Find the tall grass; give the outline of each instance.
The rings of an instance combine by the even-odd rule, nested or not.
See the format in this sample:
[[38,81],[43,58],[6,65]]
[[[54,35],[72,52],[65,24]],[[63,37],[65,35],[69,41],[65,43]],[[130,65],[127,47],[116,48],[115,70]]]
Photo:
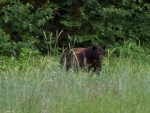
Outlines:
[[141,60],[140,59],[136,61],[131,58],[105,58],[102,66],[102,70],[101,75],[97,76],[96,74],[92,73],[86,73],[82,71],[74,72],[71,68],[68,72],[62,71],[60,67],[58,62],[54,58],[50,57],[42,57],[39,59],[33,59],[29,61],[28,60],[21,70],[16,66],[12,67],[8,66],[6,70],[0,71],[0,113],[56,113],[149,113],[150,111],[150,64]]

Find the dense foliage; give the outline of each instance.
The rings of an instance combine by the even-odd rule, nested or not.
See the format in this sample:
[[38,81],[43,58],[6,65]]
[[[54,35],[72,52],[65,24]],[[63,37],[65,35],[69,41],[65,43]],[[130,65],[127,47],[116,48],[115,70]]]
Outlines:
[[0,51],[0,55],[4,55],[11,56],[9,55],[18,56],[23,52],[30,52],[31,49],[35,53],[42,52],[40,53],[54,52],[53,48],[57,46],[61,49],[69,44],[76,46],[102,45],[105,45],[109,48],[116,48],[116,52],[123,51],[128,54],[136,53],[149,54],[150,40],[150,2],[147,0],[97,0],[65,0],[67,1],[59,0],[1,0],[0,3]]

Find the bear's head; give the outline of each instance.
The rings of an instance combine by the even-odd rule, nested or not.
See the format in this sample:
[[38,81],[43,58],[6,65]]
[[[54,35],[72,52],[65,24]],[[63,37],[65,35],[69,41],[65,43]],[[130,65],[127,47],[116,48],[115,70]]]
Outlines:
[[106,46],[101,46],[103,47],[97,46],[92,46],[93,54],[94,59],[98,61],[99,62],[101,62],[104,56],[105,56],[105,52]]

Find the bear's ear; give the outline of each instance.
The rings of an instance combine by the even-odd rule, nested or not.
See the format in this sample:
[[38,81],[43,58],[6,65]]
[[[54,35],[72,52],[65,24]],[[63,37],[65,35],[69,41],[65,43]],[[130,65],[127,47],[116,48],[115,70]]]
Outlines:
[[96,50],[98,48],[95,46],[93,46],[93,50]]
[[106,47],[106,46],[102,46],[102,47],[105,51]]

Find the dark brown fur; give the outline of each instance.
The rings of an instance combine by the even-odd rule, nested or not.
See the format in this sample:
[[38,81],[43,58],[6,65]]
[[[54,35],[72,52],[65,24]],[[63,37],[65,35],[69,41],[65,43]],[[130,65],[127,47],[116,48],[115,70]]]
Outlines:
[[101,69],[101,67],[102,59],[105,54],[105,48],[106,48],[105,46],[101,47],[97,46],[90,46],[92,47],[82,48],[74,48],[71,50],[65,50],[62,55],[62,57],[60,63],[63,66],[65,66],[66,70],[69,70],[69,68],[74,67],[76,68],[79,67],[86,69],[90,70],[88,69],[94,68],[94,71],[100,71]]

